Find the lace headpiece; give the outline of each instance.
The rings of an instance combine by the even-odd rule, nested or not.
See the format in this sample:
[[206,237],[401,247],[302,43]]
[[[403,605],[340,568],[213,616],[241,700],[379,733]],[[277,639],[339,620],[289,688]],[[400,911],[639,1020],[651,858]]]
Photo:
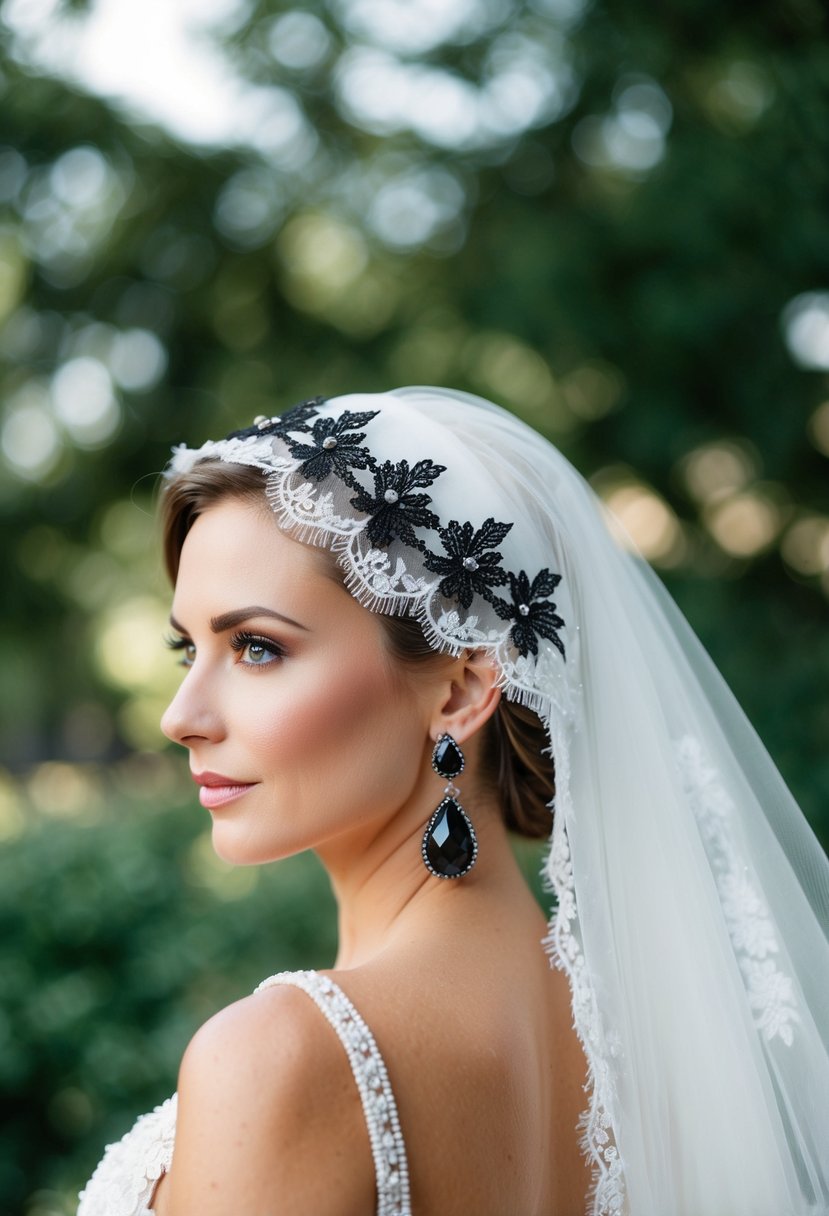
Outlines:
[[503,695],[535,709],[546,727],[555,764],[555,812],[545,872],[557,902],[546,945],[571,982],[573,1018],[587,1059],[589,1101],[582,1122],[582,1146],[594,1169],[588,1209],[592,1216],[813,1216],[829,1213],[829,865],[761,741],[666,591],[578,472],[557,449],[507,412],[478,398],[438,388],[409,388],[388,393],[313,400],[198,449],[176,448],[167,476],[173,478],[206,459],[260,468],[276,520],[290,535],[336,553],[351,593],[371,611],[414,614],[434,648],[454,653],[483,647],[496,663]]
[[515,522],[513,505],[497,485],[480,486],[480,472],[468,447],[434,418],[412,409],[403,393],[378,396],[357,395],[330,400],[319,397],[304,401],[279,416],[258,418],[253,425],[196,449],[176,448],[167,476],[183,472],[200,460],[212,459],[258,467],[267,475],[267,494],[280,526],[301,541],[330,548],[344,569],[346,586],[359,601],[374,612],[416,615],[433,647],[455,653],[470,647],[485,647],[497,662],[505,695],[543,711],[551,695],[551,670],[558,671],[554,698],[561,713],[571,709],[572,693],[565,668],[567,624],[559,609],[561,573],[552,571]]

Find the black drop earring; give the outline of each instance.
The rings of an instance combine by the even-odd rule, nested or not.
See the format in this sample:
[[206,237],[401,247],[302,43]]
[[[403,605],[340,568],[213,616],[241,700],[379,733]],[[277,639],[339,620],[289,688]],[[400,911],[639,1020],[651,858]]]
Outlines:
[[473,825],[459,802],[459,791],[452,781],[464,770],[464,757],[459,745],[450,734],[446,733],[437,738],[432,757],[432,766],[436,773],[447,780],[443,799],[430,818],[425,829],[422,842],[422,858],[427,869],[437,878],[458,878],[469,872],[477,859],[478,845]]

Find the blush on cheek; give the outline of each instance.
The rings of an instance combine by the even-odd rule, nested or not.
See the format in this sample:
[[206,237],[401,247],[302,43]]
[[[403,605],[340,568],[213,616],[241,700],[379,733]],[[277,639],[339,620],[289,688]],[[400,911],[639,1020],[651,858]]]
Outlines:
[[280,674],[280,696],[264,707],[256,725],[257,753],[266,758],[275,819],[286,829],[285,816],[292,816],[291,831],[302,837],[302,848],[397,810],[408,798],[419,774],[423,742],[414,701],[393,677],[385,657],[367,646],[365,638],[338,646],[336,654],[308,655],[290,671],[290,658]]
[[381,662],[359,660],[328,668],[326,679],[319,682],[320,694],[294,706],[290,730],[296,746],[307,758],[312,771],[325,772],[333,776],[332,769],[346,778],[365,784],[373,770],[382,766],[389,754],[395,754],[395,721],[400,717],[398,699],[387,672]]

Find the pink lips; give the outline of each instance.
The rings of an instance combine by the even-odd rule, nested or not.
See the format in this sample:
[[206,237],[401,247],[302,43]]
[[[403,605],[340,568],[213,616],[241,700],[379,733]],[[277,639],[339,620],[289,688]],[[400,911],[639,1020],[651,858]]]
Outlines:
[[206,771],[201,773],[192,773],[193,780],[200,786],[199,798],[201,805],[208,809],[214,809],[238,798],[257,783],[241,783],[232,778]]

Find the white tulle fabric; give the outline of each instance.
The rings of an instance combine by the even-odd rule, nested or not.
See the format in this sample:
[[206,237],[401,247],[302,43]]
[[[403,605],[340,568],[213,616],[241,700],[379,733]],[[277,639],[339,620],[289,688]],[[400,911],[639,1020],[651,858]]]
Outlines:
[[[278,973],[261,982],[256,991],[283,985],[298,987],[312,999],[336,1033],[346,1051],[361,1099],[374,1161],[377,1193],[376,1216],[411,1216],[407,1158],[397,1110],[385,1063],[369,1028],[343,991],[330,978],[309,970]],[[150,1113],[140,1117],[123,1139],[108,1146],[90,1181],[80,1194],[77,1216],[154,1216],[150,1206],[157,1184],[172,1162],[176,1128],[177,1098],[175,1094]]]
[[[376,462],[430,459],[448,470],[427,490],[440,521],[471,521],[477,529],[489,517],[514,524],[500,548],[506,569],[533,575],[544,567],[563,576],[554,596],[567,658],[541,637],[538,655],[521,656],[510,643],[510,628],[478,594],[467,611],[442,599],[417,547],[396,542],[376,549],[366,541],[366,518],[349,503],[354,493],[334,476],[318,484],[303,477],[284,440],[265,435],[176,450],[169,477],[209,458],[261,467],[278,523],[293,535],[336,552],[352,593],[371,610],[416,614],[436,649],[483,647],[498,665],[504,695],[535,708],[547,726],[556,766],[554,817],[546,873],[557,900],[546,946],[571,983],[574,1023],[585,1049],[590,1077],[581,1144],[594,1169],[586,1210],[594,1216],[812,1216],[829,1213],[829,871],[826,857],[752,727],[670,596],[582,477],[555,448],[510,414],[480,399],[445,389],[415,388],[329,400],[319,414],[380,410],[362,430]],[[371,486],[368,471],[354,471],[361,484]]]

